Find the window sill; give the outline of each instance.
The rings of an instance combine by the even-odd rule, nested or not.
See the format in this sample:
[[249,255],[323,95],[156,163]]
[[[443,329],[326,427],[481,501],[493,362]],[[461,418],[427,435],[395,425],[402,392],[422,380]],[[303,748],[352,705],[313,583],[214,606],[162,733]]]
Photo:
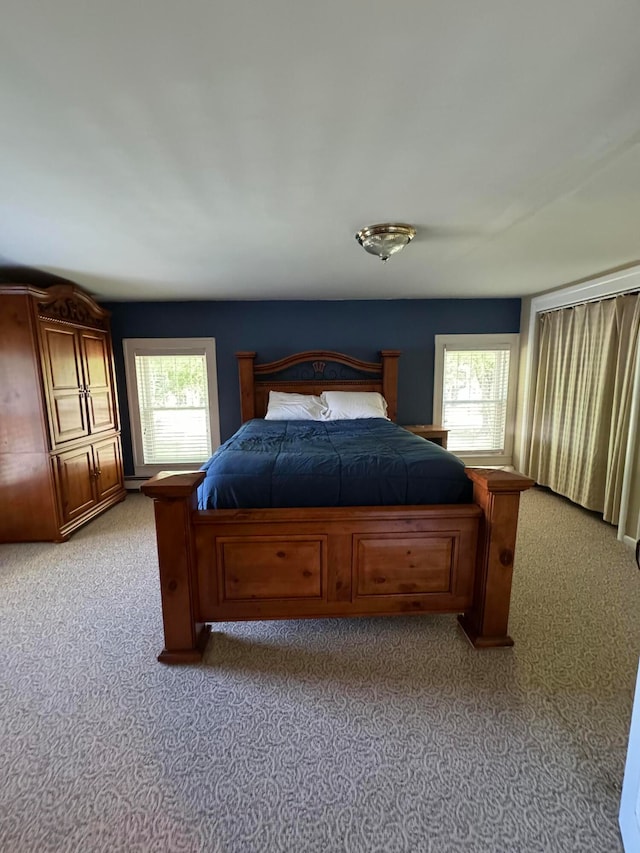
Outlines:
[[513,460],[512,456],[504,455],[470,453],[460,452],[453,450],[454,455],[458,456],[466,465],[471,467],[504,468],[513,466]]
[[163,471],[170,471],[175,473],[194,472],[199,470],[204,462],[180,463],[152,465],[141,467],[135,465],[134,472],[134,479],[148,479]]

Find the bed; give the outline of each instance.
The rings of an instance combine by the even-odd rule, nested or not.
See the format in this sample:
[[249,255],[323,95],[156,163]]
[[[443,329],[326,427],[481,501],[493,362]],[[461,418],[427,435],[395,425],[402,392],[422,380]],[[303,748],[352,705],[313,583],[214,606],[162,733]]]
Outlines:
[[[453,455],[393,425],[397,414],[398,351],[384,350],[376,363],[329,351],[307,351],[273,362],[257,363],[255,352],[237,352],[243,427],[228,444],[241,460],[242,450],[277,432],[280,450],[297,427],[263,421],[271,391],[315,396],[328,391],[381,393],[387,402],[389,423],[352,425],[346,439],[358,445],[364,432],[375,434],[373,444],[383,445],[394,430],[404,450],[395,449],[397,475],[408,457],[423,449],[435,458],[435,471],[448,460],[461,471],[466,488],[446,492],[441,502],[425,476],[425,492],[417,491],[415,469],[411,469],[403,487],[394,477],[391,491],[351,506],[347,486],[354,477],[344,476],[337,503],[331,497],[331,488],[313,490],[335,504],[315,506],[319,499],[304,498],[292,506],[290,497],[276,498],[272,483],[270,499],[252,486],[253,475],[246,476],[250,496],[236,496],[237,489],[218,489],[223,499],[211,505],[204,496],[208,471],[162,473],[143,484],[142,491],[154,500],[165,643],[158,659],[169,664],[200,661],[214,621],[344,617],[442,612],[455,613],[466,636],[476,648],[512,645],[508,621],[520,492],[534,484],[528,477],[496,469],[464,468]],[[332,446],[345,424],[337,423],[327,431]],[[288,465],[293,454],[281,453],[278,459]],[[392,503],[394,494],[415,503]],[[361,456],[374,460],[364,443]],[[308,445],[315,448],[320,440],[315,436]],[[361,494],[374,494],[369,483]],[[241,468],[232,458],[227,468]],[[311,494],[308,484],[300,494]],[[313,426],[303,424],[302,434]]]

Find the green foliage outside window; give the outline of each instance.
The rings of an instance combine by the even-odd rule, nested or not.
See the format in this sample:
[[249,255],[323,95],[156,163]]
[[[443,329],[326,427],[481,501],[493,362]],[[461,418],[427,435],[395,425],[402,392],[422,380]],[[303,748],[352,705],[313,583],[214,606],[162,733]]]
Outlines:
[[200,408],[207,405],[207,387],[204,357],[197,355],[154,355],[154,356],[136,356],[136,369],[139,375],[144,373],[144,381],[138,384],[143,391],[142,407],[152,409],[179,408]]

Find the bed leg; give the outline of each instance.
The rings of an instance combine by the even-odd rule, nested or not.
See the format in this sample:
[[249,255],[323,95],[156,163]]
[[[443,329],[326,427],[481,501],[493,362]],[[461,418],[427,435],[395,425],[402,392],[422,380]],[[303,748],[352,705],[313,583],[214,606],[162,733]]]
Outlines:
[[[165,647],[160,653],[156,659],[160,662],[170,664],[178,664],[197,663],[201,661],[211,633],[211,625],[204,623],[195,623],[196,632],[195,645],[192,649],[169,649]],[[165,630],[165,640],[166,638],[166,628]]]
[[491,469],[478,469],[469,468],[466,473],[474,483],[474,500],[483,511],[478,549],[473,603],[468,611],[457,618],[465,634],[475,648],[513,646],[513,641],[508,632],[508,623],[520,493],[533,485],[533,481],[519,474]]
[[154,503],[165,645],[157,660],[166,663],[192,663],[201,661],[210,632],[210,626],[197,620],[199,609],[195,550],[191,514],[197,507],[196,488],[205,475],[201,471],[187,474],[159,475],[143,484],[142,491],[154,499]]

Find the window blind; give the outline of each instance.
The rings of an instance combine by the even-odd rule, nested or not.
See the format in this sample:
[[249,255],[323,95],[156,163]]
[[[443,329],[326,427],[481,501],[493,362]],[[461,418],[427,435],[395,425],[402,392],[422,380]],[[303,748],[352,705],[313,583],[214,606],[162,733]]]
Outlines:
[[443,426],[449,430],[448,449],[460,452],[504,452],[506,428],[510,354],[510,349],[458,349],[446,347],[444,353],[443,398]]
[[204,354],[185,354],[155,355],[135,354],[135,365],[141,427],[144,464],[184,463],[201,464],[211,455],[211,438],[208,412],[209,406],[207,383],[206,358]]

